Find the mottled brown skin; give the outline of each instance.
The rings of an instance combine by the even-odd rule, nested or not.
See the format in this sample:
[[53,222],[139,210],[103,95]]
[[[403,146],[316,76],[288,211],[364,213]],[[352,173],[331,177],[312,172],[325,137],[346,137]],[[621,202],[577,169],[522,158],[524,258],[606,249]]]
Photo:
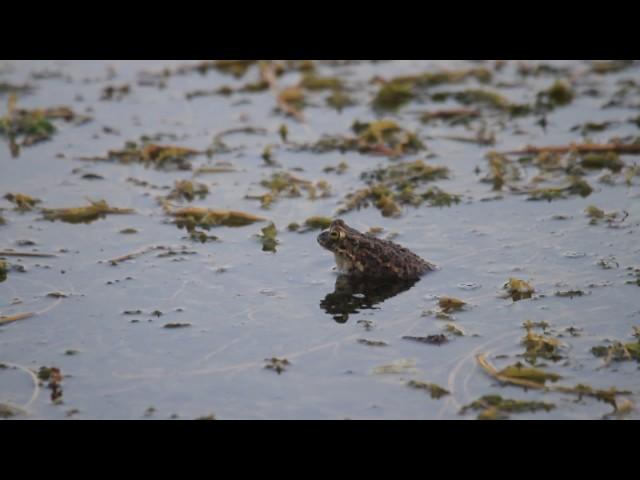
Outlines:
[[319,244],[326,249],[334,253],[338,270],[343,274],[351,277],[378,280],[418,280],[425,272],[437,269],[434,265],[429,263],[407,249],[391,241],[376,238],[368,234],[364,234],[346,225],[341,219],[332,222],[328,230],[321,233],[317,239]]

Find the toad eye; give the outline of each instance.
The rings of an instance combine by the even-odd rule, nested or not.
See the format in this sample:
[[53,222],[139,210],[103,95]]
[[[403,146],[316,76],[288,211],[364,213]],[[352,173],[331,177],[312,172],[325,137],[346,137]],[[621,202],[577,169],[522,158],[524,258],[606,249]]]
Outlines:
[[340,232],[339,232],[336,230],[331,230],[329,233],[329,238],[335,241],[336,239],[337,241],[340,237]]

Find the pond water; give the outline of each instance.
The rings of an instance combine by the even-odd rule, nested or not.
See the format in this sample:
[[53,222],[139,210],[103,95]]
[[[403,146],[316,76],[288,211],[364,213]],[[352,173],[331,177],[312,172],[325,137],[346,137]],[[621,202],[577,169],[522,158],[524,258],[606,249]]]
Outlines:
[[[14,119],[18,110],[70,107],[74,118],[49,118],[55,129],[48,139],[11,148],[29,137],[0,124],[0,255],[8,270],[0,288],[0,403],[10,419],[188,419],[211,416],[220,419],[468,419],[480,417],[531,419],[640,418],[638,327],[640,323],[640,171],[637,153],[606,156],[609,168],[594,167],[581,155],[504,155],[490,167],[489,152],[575,144],[632,145],[640,142],[640,63],[573,61],[506,61],[265,62],[241,66],[199,61],[4,61],[0,63],[1,117]],[[320,230],[288,230],[314,216],[341,218],[362,233],[379,226],[381,238],[391,238],[439,267],[411,286],[391,282],[369,289],[337,277],[333,256],[315,242]],[[398,211],[387,217],[374,204],[339,213],[349,194],[368,186],[366,173],[416,161],[448,168],[447,178],[417,182],[393,199]],[[396,155],[378,147],[317,152],[310,147],[327,135],[361,139],[351,126],[383,119],[396,122],[393,128],[414,133],[424,147],[414,150],[391,144]],[[202,243],[175,225],[171,212],[187,206],[231,210],[263,217],[261,221],[238,227],[215,226],[204,233],[218,238]],[[183,147],[200,151],[176,168],[157,168],[153,162],[124,161],[107,152],[124,149],[126,142]],[[546,390],[497,379],[479,364],[485,358],[497,371],[518,362],[561,376]],[[82,223],[45,220],[41,209],[89,206],[89,201],[105,200],[111,207],[135,210]],[[434,186],[459,197],[448,206],[410,205],[401,201]],[[517,412],[490,406],[486,397],[480,409],[462,408],[487,395],[536,403]],[[205,197],[165,199],[179,179],[207,185]],[[502,287],[512,278],[524,280],[534,288],[532,296],[515,302]],[[268,199],[263,183],[279,173],[291,173],[295,181]],[[595,390],[618,389],[613,401],[558,389],[582,384]],[[377,107],[374,99],[389,84],[398,86],[392,99],[407,97],[398,105]],[[313,89],[310,82],[288,93],[314,70],[316,76],[333,78],[333,89]],[[424,113],[464,108],[469,118],[420,120]],[[20,193],[42,200],[30,210],[17,211],[8,194]],[[265,251],[258,235],[272,221],[277,230],[275,251]],[[439,298],[454,297],[467,303],[461,311],[441,312]],[[328,95],[348,95],[354,103],[338,110],[325,103]],[[450,393],[434,397],[411,381],[438,385]],[[526,332],[541,341],[537,355],[526,355]],[[444,334],[447,342],[434,344],[403,338]],[[478,72],[439,80],[427,75],[439,72]],[[579,178],[593,190],[582,195],[570,187]],[[59,369],[62,378],[48,380],[42,367]],[[478,91],[499,93],[501,99],[486,100]],[[52,254],[46,257],[16,256],[16,252]],[[523,115],[514,114],[517,105],[533,106]],[[222,167],[223,172],[198,172],[201,167]],[[584,210],[591,205],[601,209],[590,218]],[[530,197],[547,194],[551,200],[530,201]],[[8,322],[22,312],[35,315]],[[295,102],[304,94],[304,109]]]

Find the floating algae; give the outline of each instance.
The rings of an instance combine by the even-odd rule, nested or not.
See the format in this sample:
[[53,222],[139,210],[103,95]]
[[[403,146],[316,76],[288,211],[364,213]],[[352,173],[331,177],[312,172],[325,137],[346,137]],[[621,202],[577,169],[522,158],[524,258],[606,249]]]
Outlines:
[[270,252],[276,252],[276,247],[279,242],[276,238],[277,234],[277,230],[274,224],[275,223],[271,223],[265,227],[261,229],[261,234],[258,236],[262,244],[262,250]]
[[554,404],[536,401],[526,401],[510,399],[504,399],[499,395],[486,395],[469,404],[462,407],[459,414],[464,414],[470,410],[481,411],[476,418],[480,420],[488,420],[509,419],[509,414],[516,413],[535,412],[543,410],[547,412],[555,408]]
[[286,358],[281,358],[273,357],[269,359],[265,359],[266,364],[264,368],[276,371],[279,374],[286,370],[290,363]]
[[16,205],[16,210],[21,211],[29,211],[33,209],[37,203],[41,203],[41,200],[24,194],[18,193],[8,193],[3,197],[15,205]]
[[193,182],[188,180],[179,180],[175,182],[173,190],[168,194],[166,198],[172,200],[179,200],[183,199],[192,202],[197,196],[199,199],[203,199],[208,195],[209,191],[208,187],[205,184]]
[[176,218],[175,223],[180,228],[185,228],[190,231],[197,227],[203,228],[207,230],[212,227],[219,226],[239,227],[249,225],[253,223],[266,220],[264,218],[247,213],[238,211],[212,209],[196,207],[189,207],[170,212],[168,213]]
[[450,392],[436,384],[413,380],[411,380],[406,384],[411,388],[428,391],[432,399],[438,399],[443,396],[450,395]]
[[134,210],[129,208],[118,208],[109,206],[105,200],[93,201],[90,200],[90,205],[85,207],[62,208],[56,209],[41,209],[45,219],[52,221],[59,220],[65,222],[74,224],[83,223],[90,223],[100,218],[104,218],[107,214],[127,214],[134,213]]
[[507,292],[507,296],[512,298],[514,302],[524,299],[529,299],[533,294],[536,290],[528,282],[512,277],[508,281],[503,287]]

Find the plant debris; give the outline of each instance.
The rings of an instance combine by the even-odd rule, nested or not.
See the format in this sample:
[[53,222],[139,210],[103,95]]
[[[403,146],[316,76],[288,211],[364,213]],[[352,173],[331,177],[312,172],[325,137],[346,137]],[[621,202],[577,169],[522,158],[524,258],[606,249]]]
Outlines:
[[265,227],[261,229],[262,234],[258,236],[262,244],[262,250],[270,252],[276,252],[276,247],[279,243],[277,239],[276,240],[277,231],[274,223],[271,223]]
[[422,381],[410,380],[407,384],[409,387],[422,390],[428,391],[432,399],[438,399],[443,396],[450,395],[450,392],[436,384],[423,382]]
[[0,325],[2,325],[10,323],[35,316],[36,314],[33,312],[24,312],[26,313],[21,313],[12,315],[0,316]]
[[239,227],[249,225],[256,222],[264,221],[266,219],[248,213],[228,210],[219,210],[196,207],[191,207],[169,212],[170,215],[174,216],[176,225],[180,228],[184,228],[191,233],[197,227],[208,230],[212,227],[218,226]]
[[173,190],[167,195],[166,199],[173,200],[179,200],[183,199],[191,202],[197,197],[200,199],[204,199],[209,193],[209,189],[205,184],[197,183],[187,180],[179,180],[175,182]]
[[531,298],[535,290],[528,282],[513,277],[508,280],[503,287],[503,289],[507,290],[507,297],[511,297],[514,302],[519,300]]
[[68,223],[76,224],[81,223],[90,223],[98,219],[103,218],[108,214],[127,214],[134,213],[134,210],[129,208],[117,208],[109,206],[105,200],[94,201],[90,200],[90,205],[83,207],[64,208],[54,209],[41,209],[45,219],[52,221],[59,220]]
[[416,364],[415,360],[411,359],[401,359],[397,360],[390,364],[377,367],[373,370],[373,373],[378,374],[392,374],[413,373],[417,372],[416,368]]
[[55,132],[57,127],[50,120],[62,119],[68,122],[74,121],[78,124],[88,120],[88,117],[79,116],[67,107],[59,107],[29,110],[16,108],[17,100],[15,94],[10,94],[8,102],[8,113],[5,117],[0,117],[0,136],[4,136],[8,137],[10,149],[12,156],[16,157],[19,153],[21,146],[29,146],[39,142],[49,140]]
[[204,152],[188,148],[169,145],[162,145],[151,143],[143,144],[139,145],[135,142],[127,142],[124,148],[119,150],[109,150],[106,157],[84,158],[80,159],[87,160],[110,161],[116,160],[123,164],[136,163],[141,163],[146,166],[152,166],[157,169],[168,169],[172,168],[180,170],[191,170],[191,164],[188,159]]
[[269,369],[276,371],[280,375],[291,363],[285,358],[281,358],[273,357],[269,359],[265,359],[266,364],[264,368]]
[[189,327],[193,324],[186,322],[174,322],[172,323],[168,323],[163,326],[163,328],[172,329]]
[[544,335],[540,335],[533,332],[533,327],[531,323],[525,323],[525,327],[528,333],[521,340],[522,345],[526,347],[526,352],[522,355],[527,361],[533,365],[535,364],[538,358],[548,359],[556,362],[563,358],[564,358],[560,353],[561,342],[556,339]]
[[377,347],[388,346],[387,342],[382,341],[370,340],[362,338],[361,338],[356,341],[360,344],[364,344],[362,345]]
[[61,384],[63,378],[60,369],[55,367],[46,367],[42,366],[39,370],[37,374],[39,381],[48,382],[47,387],[52,391],[50,396],[52,403],[57,404],[62,403],[62,396],[63,392]]
[[404,204],[416,207],[426,201],[431,206],[449,206],[460,201],[460,196],[449,194],[436,187],[420,191],[422,184],[449,177],[449,168],[441,166],[431,166],[421,160],[399,163],[386,167],[364,172],[361,177],[370,186],[356,191],[347,195],[337,213],[341,214],[368,206],[371,203],[380,210],[383,216],[390,217],[398,216],[402,213],[400,205]]
[[441,345],[445,343],[450,342],[446,335],[442,334],[433,334],[435,335],[430,335],[422,337],[414,336],[403,336],[402,339],[405,339],[415,341],[422,343],[434,345]]
[[19,193],[8,193],[3,197],[15,205],[16,207],[15,209],[19,211],[31,211],[36,204],[41,203],[40,199],[35,198]]
[[509,418],[509,414],[516,413],[535,412],[543,410],[548,412],[555,408],[555,404],[535,401],[527,401],[508,399],[504,399],[499,395],[486,395],[469,404],[462,407],[459,414],[464,414],[470,410],[480,411],[477,417],[478,420],[500,420]]
[[438,304],[442,311],[446,313],[450,313],[454,311],[461,311],[466,304],[467,303],[459,299],[452,297],[441,296],[438,301]]

